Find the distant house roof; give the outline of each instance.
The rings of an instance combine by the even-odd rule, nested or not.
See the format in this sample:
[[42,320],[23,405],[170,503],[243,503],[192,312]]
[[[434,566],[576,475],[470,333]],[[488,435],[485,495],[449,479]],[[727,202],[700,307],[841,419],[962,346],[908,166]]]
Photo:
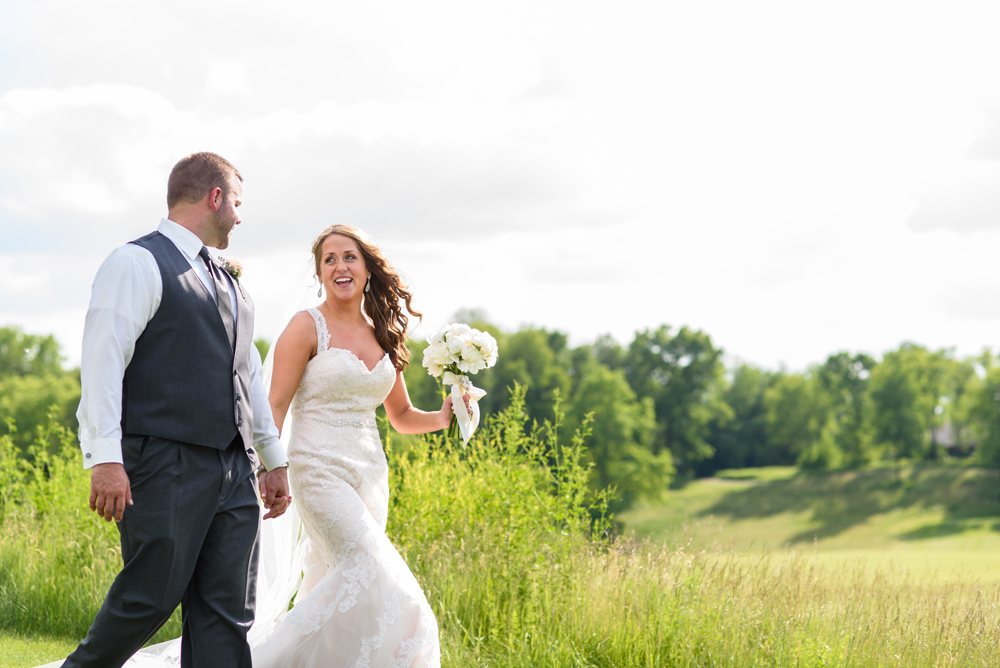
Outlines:
[[938,427],[931,428],[931,432],[933,439],[937,444],[947,448],[953,448],[958,447],[970,449],[974,449],[978,446],[978,441],[960,439],[959,434],[952,423],[948,422]]

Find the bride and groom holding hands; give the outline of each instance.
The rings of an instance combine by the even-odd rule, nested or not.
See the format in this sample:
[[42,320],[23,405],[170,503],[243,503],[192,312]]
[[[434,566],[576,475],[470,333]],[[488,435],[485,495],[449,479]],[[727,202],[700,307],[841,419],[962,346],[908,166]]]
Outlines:
[[[85,468],[92,469],[90,508],[119,527],[123,565],[85,639],[62,665],[68,668],[113,668],[124,664],[192,668],[262,668],[332,666],[438,666],[440,658],[436,620],[417,582],[385,534],[389,494],[387,465],[375,420],[375,408],[383,403],[392,426],[403,433],[424,433],[447,428],[453,412],[450,396],[435,413],[413,408],[402,375],[409,356],[405,343],[411,296],[392,265],[361,231],[337,224],[322,231],[312,248],[322,302],[294,315],[274,345],[269,389],[253,339],[254,305],[242,285],[208,253],[206,246],[224,250],[239,219],[243,179],[232,163],[213,153],[196,153],[177,162],[168,179],[168,215],[153,232],[114,250],[97,271],[86,319],[81,370],[80,436]],[[284,515],[294,502],[308,541],[294,607],[251,644],[247,635],[254,621],[261,522],[260,497],[268,520]],[[134,655],[181,604],[184,632],[172,651]]]

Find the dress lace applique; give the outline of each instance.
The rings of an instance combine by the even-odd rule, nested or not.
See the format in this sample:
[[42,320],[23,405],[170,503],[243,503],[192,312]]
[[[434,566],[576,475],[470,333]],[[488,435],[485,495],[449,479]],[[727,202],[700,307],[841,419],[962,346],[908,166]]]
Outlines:
[[324,351],[329,348],[330,336],[325,318],[319,310],[315,308],[310,308],[306,310],[312,317],[316,326],[317,332],[317,352]]

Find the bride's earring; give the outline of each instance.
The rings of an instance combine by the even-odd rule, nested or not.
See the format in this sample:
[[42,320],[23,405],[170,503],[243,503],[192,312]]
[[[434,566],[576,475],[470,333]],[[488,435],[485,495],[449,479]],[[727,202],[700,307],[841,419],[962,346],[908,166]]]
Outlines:
[[322,297],[322,285],[321,283],[317,291],[317,295],[318,297]]
[[366,285],[364,291],[366,293],[370,292],[371,275],[369,275],[367,279]]

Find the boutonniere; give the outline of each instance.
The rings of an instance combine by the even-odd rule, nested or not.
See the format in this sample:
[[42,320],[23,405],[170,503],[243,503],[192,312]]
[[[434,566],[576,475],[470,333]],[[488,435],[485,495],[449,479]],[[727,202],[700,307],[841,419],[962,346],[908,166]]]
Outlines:
[[219,260],[220,265],[226,272],[230,274],[233,279],[238,281],[242,273],[243,268],[241,263],[236,259],[232,257],[224,257]]

